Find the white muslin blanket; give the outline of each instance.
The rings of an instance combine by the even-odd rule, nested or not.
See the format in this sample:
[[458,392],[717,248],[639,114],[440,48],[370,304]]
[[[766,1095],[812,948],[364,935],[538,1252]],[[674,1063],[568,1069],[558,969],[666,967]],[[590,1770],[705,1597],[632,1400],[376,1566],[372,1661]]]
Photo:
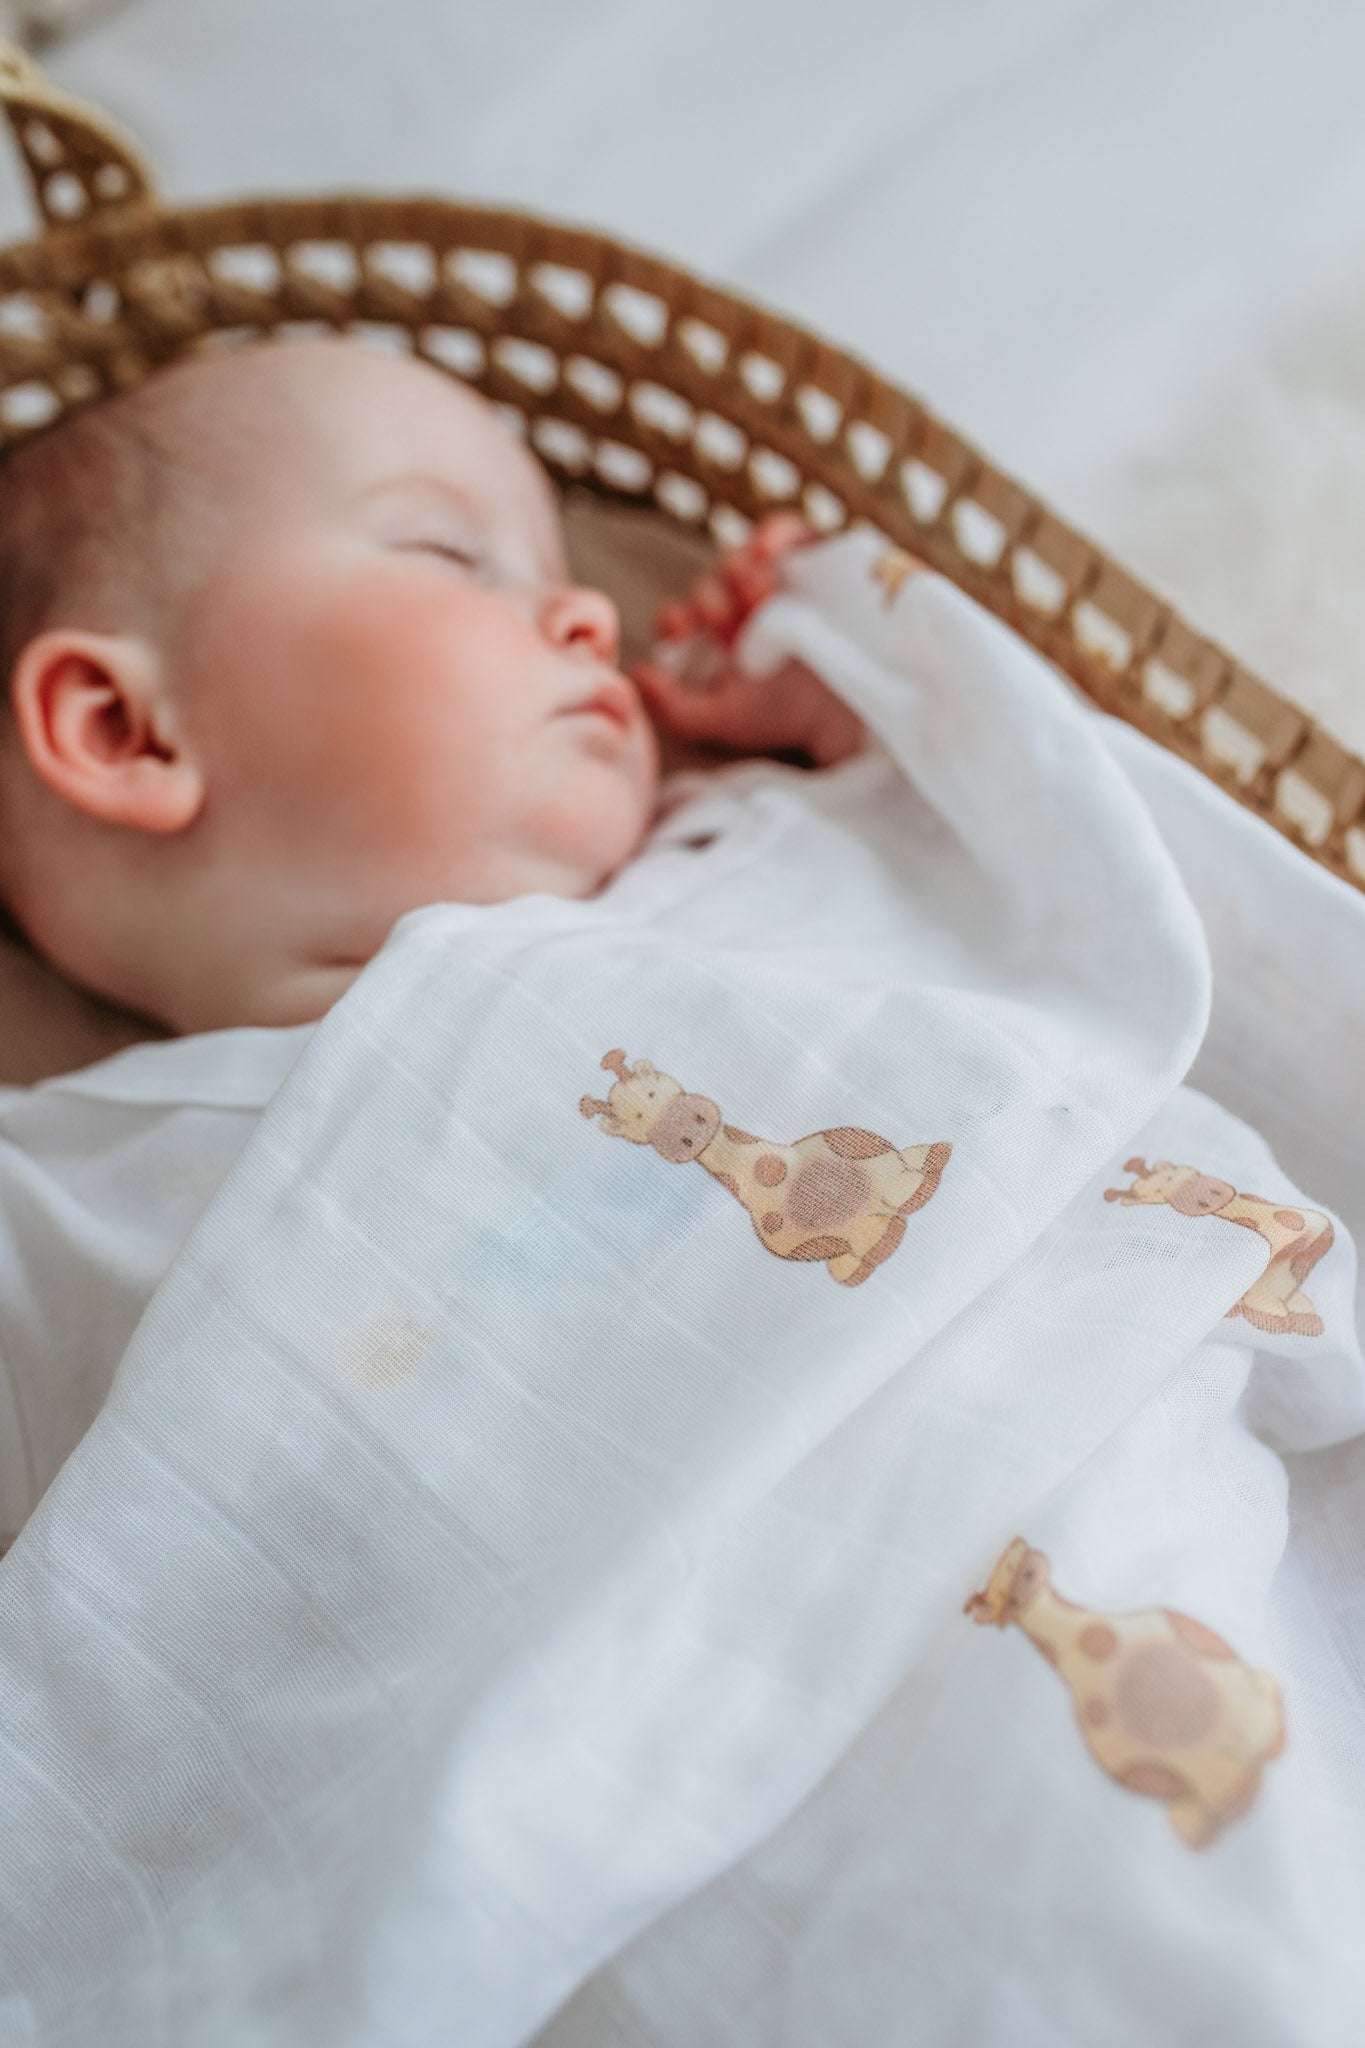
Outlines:
[[1365,1385],[1356,1320],[1365,906],[1186,771],[1100,719],[962,596],[858,534],[802,554],[745,643],[759,667],[796,652],[836,682],[878,737],[868,754],[816,776],[756,763],[682,782],[646,853],[600,896],[415,912],[318,1029],[149,1304],[102,1409],[0,1566],[0,2041],[54,2048],[515,2048],[895,2048],[1348,2043],[1364,2026],[1365,1744],[1361,1744]]

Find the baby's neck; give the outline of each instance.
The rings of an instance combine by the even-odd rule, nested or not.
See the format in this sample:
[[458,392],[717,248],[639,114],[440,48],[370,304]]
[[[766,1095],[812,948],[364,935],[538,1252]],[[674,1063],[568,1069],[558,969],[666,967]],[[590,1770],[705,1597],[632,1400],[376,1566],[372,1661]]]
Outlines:
[[[282,899],[226,861],[207,856],[168,869],[164,848],[153,842],[126,845],[117,876],[111,873],[107,846],[85,845],[78,837],[49,863],[41,894],[43,914],[33,922],[32,943],[68,980],[125,1013],[179,1035],[245,1026],[288,1027],[318,1020],[345,994],[386,936],[375,927],[363,932],[326,899],[300,909],[288,891]],[[663,772],[716,769],[723,758],[698,746],[669,741],[663,748]],[[96,864],[102,871],[102,887],[90,887]]]
[[173,962],[165,956],[147,964],[136,981],[125,978],[92,986],[92,992],[137,1016],[146,1018],[158,1031],[177,1036],[246,1026],[284,1028],[320,1020],[356,980],[366,962],[255,957],[229,964],[217,958]]
[[15,901],[16,922],[35,952],[72,985],[154,1031],[180,1035],[243,1026],[285,1027],[318,1020],[345,993],[367,962],[363,946],[317,943],[315,930],[291,916],[289,903],[262,902],[225,867],[206,876],[151,863],[158,847],[133,844],[117,866],[105,853],[99,887],[94,886],[91,849],[58,844],[31,902],[22,897]]

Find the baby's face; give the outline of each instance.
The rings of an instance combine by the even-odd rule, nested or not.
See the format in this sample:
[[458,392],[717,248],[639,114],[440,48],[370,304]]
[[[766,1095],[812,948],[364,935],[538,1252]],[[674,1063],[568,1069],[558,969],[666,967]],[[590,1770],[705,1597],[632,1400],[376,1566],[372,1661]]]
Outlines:
[[186,736],[204,768],[203,858],[227,861],[234,885],[294,898],[300,941],[317,942],[339,963],[368,959],[401,913],[434,900],[489,903],[537,891],[581,898],[597,890],[637,849],[653,815],[659,770],[656,740],[633,686],[619,672],[617,615],[604,595],[569,585],[553,498],[542,472],[488,408],[436,370],[352,346],[324,343],[253,351],[250,364],[224,356],[193,367],[213,405],[214,547],[180,617],[171,664]]

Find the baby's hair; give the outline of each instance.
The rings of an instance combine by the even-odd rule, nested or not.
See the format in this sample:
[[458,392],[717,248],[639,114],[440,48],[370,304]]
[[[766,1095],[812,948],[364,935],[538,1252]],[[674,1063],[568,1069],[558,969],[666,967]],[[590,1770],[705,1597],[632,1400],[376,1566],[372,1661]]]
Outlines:
[[94,631],[127,631],[149,623],[165,541],[166,513],[178,479],[174,460],[159,441],[141,391],[134,390],[94,404],[22,442],[0,457],[0,677],[3,681],[4,723],[9,727],[9,682],[21,651],[36,634],[59,623]]

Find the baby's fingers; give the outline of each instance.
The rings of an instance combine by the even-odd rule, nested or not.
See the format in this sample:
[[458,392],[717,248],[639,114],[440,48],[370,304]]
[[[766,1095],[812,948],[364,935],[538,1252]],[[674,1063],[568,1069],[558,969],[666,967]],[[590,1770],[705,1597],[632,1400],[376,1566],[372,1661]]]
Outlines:
[[661,607],[654,620],[657,641],[671,644],[698,634],[709,634],[727,645],[734,642],[749,616],[780,587],[779,564],[785,555],[820,538],[804,516],[789,511],[765,514],[742,545],[721,556],[709,573],[700,578],[687,598],[672,600]]
[[655,659],[639,662],[629,672],[656,723],[679,738],[710,745],[732,743],[736,737],[735,686],[741,678],[721,649],[709,646],[711,665],[705,681],[685,680]]
[[774,563],[793,549],[812,544],[819,538],[818,532],[802,514],[792,511],[777,511],[763,516],[754,528],[748,546],[761,559]]
[[660,691],[692,696],[712,693],[731,671],[732,663],[728,650],[708,635],[690,635],[685,638],[666,641],[655,646],[650,655],[635,665],[630,672],[633,680]]
[[779,564],[787,554],[816,540],[819,536],[802,515],[790,511],[767,514],[759,521],[747,541],[722,559],[718,569],[744,617],[776,591],[780,585]]

